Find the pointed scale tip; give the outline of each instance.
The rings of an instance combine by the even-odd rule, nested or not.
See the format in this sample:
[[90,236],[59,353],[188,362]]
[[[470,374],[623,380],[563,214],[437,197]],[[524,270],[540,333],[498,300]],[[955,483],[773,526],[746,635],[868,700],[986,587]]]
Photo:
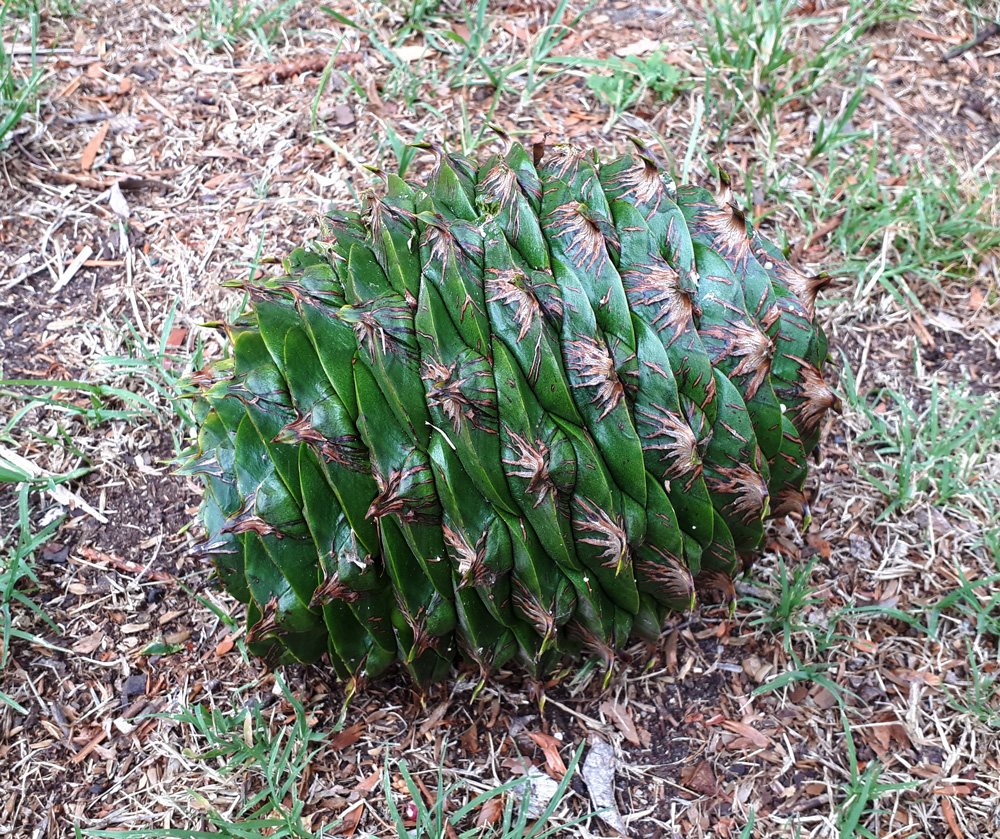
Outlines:
[[500,137],[509,146],[512,142],[510,135],[504,128],[494,123],[489,123],[488,127]]
[[487,673],[482,673],[479,681],[473,690],[469,702],[470,706],[474,704],[480,693],[485,686],[488,675]]
[[430,151],[438,162],[442,160],[444,156],[444,151],[443,147],[435,143],[423,141],[425,142],[414,143],[408,144],[408,147],[425,151]]
[[532,155],[533,165],[537,168],[541,163],[545,153],[546,145],[546,141],[543,136],[543,139],[532,144]]
[[658,169],[661,168],[660,163],[656,156],[640,138],[631,135],[628,139],[634,146],[640,158],[649,163]]
[[730,174],[721,164],[718,168],[718,174],[719,188],[716,196],[716,200],[719,206],[723,208],[729,208],[735,212],[740,212],[734,201],[734,194],[732,186],[732,179]]

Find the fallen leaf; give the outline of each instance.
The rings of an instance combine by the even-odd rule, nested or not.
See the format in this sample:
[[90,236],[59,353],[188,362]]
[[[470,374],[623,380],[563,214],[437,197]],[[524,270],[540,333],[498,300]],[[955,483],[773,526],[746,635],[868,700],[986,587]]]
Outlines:
[[423,44],[416,44],[395,48],[392,52],[401,60],[408,63],[412,63],[434,54],[434,50]]
[[365,723],[357,723],[347,728],[342,730],[334,735],[330,741],[330,748],[335,751],[341,750],[355,744],[360,739],[366,728]]
[[811,533],[807,535],[807,543],[818,552],[822,558],[827,559],[831,557],[832,547],[829,541],[816,534]]
[[600,818],[609,826],[623,836],[628,834],[623,820],[617,809],[614,794],[615,757],[612,747],[599,739],[590,747],[581,771],[589,792],[591,801]]
[[946,43],[954,45],[961,44],[962,40],[961,36],[951,35],[943,35],[936,33],[914,24],[910,23],[908,27],[911,33],[917,37],[922,39]]
[[708,796],[715,796],[718,788],[715,775],[708,761],[700,761],[699,763],[681,769],[680,774],[682,784],[693,791]]
[[476,754],[479,752],[478,729],[474,722],[459,738],[460,743],[467,754]]
[[729,839],[731,832],[735,829],[735,824],[732,818],[728,817],[722,817],[714,826],[715,830],[722,839]]
[[542,749],[546,760],[546,768],[549,774],[557,780],[561,780],[566,774],[566,768],[558,750],[561,744],[559,740],[543,733],[526,732],[528,736]]
[[385,109],[385,105],[380,96],[374,77],[370,77],[365,84],[365,93],[369,104],[369,108],[377,115],[381,115]]
[[104,631],[99,630],[91,634],[80,638],[71,648],[74,652],[82,654],[88,654],[92,653],[99,647],[105,636]]
[[355,787],[354,792],[359,794],[363,797],[373,790],[380,780],[382,770],[378,768]]
[[904,726],[899,720],[894,710],[888,710],[878,713],[875,717],[874,724],[867,729],[868,733],[867,739],[869,744],[879,757],[883,757],[889,750],[894,740],[903,749],[909,749],[912,745]]
[[501,27],[511,35],[516,38],[523,41],[528,42],[531,36],[527,29],[509,22],[502,22]]
[[972,787],[967,785],[945,784],[934,789],[934,794],[946,796],[964,796],[971,795],[973,791]]
[[476,819],[475,826],[479,829],[495,824],[501,817],[503,813],[504,807],[502,796],[498,795],[487,800],[480,809]]
[[646,54],[652,52],[661,45],[660,41],[647,38],[643,38],[638,41],[626,45],[615,50],[615,55],[621,57],[628,57]]
[[245,86],[257,86],[267,82],[278,82],[307,73],[319,74],[326,68],[329,61],[327,56],[308,56],[295,61],[277,64],[269,63],[263,64],[247,75],[241,83]]
[[756,748],[765,748],[771,744],[771,740],[765,735],[747,724],[738,721],[730,720],[726,720],[722,725],[727,729],[750,741]]
[[341,814],[339,821],[339,834],[350,839],[356,831],[364,808],[363,801],[359,800],[353,804]]
[[501,766],[516,775],[523,775],[535,767],[532,762],[523,757],[516,757],[512,756],[506,758],[501,762]]
[[351,839],[356,831],[364,808],[364,800],[367,796],[378,784],[381,777],[381,769],[377,768],[367,777],[356,785],[350,794],[351,805],[340,815],[338,835]]
[[95,161],[97,155],[109,130],[109,122],[105,121],[87,143],[81,156],[80,165],[81,170],[85,172],[91,169]]
[[207,181],[203,185],[205,189],[212,190],[233,180],[236,178],[236,174],[232,172],[226,172],[214,176]]
[[837,705],[838,701],[837,697],[828,689],[824,686],[821,686],[811,692],[812,699],[819,708],[825,710],[830,709]]
[[628,741],[638,746],[642,745],[635,727],[631,711],[626,707],[612,700],[605,700],[600,707],[601,712],[611,719],[619,730]]

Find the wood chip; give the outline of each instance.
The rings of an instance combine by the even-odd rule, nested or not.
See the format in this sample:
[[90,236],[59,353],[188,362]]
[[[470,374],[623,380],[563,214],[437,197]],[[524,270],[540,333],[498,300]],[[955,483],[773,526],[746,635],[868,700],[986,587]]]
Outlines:
[[348,105],[341,103],[334,107],[334,119],[339,127],[346,127],[354,125],[356,121],[353,109]]
[[146,578],[161,582],[174,582],[174,577],[166,572],[158,571],[150,571],[145,567],[131,561],[87,547],[80,547],[77,552],[91,563],[111,565],[119,570],[135,574],[143,574]]
[[89,245],[84,245],[82,249],[64,270],[60,277],[50,290],[50,294],[54,295],[64,288],[72,279],[93,253],[93,248]]
[[81,170],[85,172],[89,171],[92,167],[109,130],[109,122],[105,121],[98,129],[88,142],[81,156],[80,165]]
[[441,725],[444,717],[448,709],[448,702],[444,702],[439,704],[426,720],[420,725],[419,732],[422,735],[426,735],[433,729]]
[[955,813],[954,807],[948,798],[944,797],[941,800],[941,807],[942,813],[953,835],[958,839],[965,839],[965,835],[961,828]]
[[77,764],[82,762],[107,735],[103,729],[98,731],[84,747],[71,758],[70,763]]
[[230,635],[226,635],[217,645],[214,651],[214,655],[218,658],[224,656],[232,650],[235,643],[234,636]]

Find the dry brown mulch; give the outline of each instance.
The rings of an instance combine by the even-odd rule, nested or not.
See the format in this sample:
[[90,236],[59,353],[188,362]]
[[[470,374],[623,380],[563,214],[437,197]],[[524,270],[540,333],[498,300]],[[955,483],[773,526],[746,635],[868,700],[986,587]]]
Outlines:
[[[192,557],[199,487],[170,473],[175,434],[186,434],[168,401],[113,360],[164,344],[177,370],[196,352],[218,358],[222,336],[200,324],[224,319],[240,297],[219,284],[247,276],[258,252],[282,254],[319,234],[318,217],[331,203],[345,207],[375,179],[360,164],[392,165],[384,125],[405,139],[455,143],[464,112],[477,130],[487,116],[510,132],[568,138],[610,153],[638,131],[656,131],[682,160],[699,90],[665,104],[644,100],[612,128],[578,73],[554,78],[527,105],[512,91],[419,89],[427,108],[409,109],[387,94],[387,62],[369,42],[308,3],[296,9],[268,56],[249,39],[215,51],[191,34],[200,11],[176,1],[129,3],[84,2],[74,17],[43,19],[42,42],[53,48],[43,108],[0,156],[0,377],[109,383],[141,394],[154,405],[142,418],[86,425],[53,409],[37,408],[15,432],[19,453],[55,474],[88,461],[94,469],[71,488],[94,513],[77,506],[34,560],[40,586],[30,595],[59,628],[58,634],[24,611],[14,621],[57,647],[13,641],[1,687],[29,712],[0,705],[0,836],[70,836],[70,825],[101,829],[204,828],[204,808],[227,812],[260,782],[191,759],[205,744],[186,727],[150,715],[204,702],[229,710],[255,704],[278,732],[296,713],[268,674],[241,657],[225,615],[239,616],[239,607],[210,586],[208,570]],[[629,649],[606,691],[594,675],[540,686],[505,672],[475,695],[466,675],[421,697],[400,679],[370,686],[344,706],[344,690],[321,667],[289,668],[284,676],[330,744],[306,771],[299,789],[312,830],[343,817],[348,833],[392,835],[376,774],[402,755],[429,780],[442,764],[453,781],[501,783],[533,766],[556,775],[580,742],[609,741],[618,757],[616,800],[633,836],[737,837],[753,811],[759,835],[830,836],[853,777],[840,705],[824,682],[802,679],[756,696],[753,691],[779,674],[800,670],[779,635],[755,627],[759,612],[706,607],[667,628],[659,646]],[[834,627],[845,637],[819,652],[809,632],[797,633],[791,650],[839,689],[857,748],[855,774],[880,760],[885,784],[914,784],[881,797],[880,835],[976,838],[1000,832],[1000,742],[996,728],[949,709],[946,690],[969,679],[963,652],[970,628],[947,620],[932,642],[898,621],[878,616]],[[978,577],[991,572],[969,519],[918,503],[911,514],[877,522],[884,503],[856,473],[858,417],[831,419],[814,481],[813,524],[801,535],[790,521],[773,527],[749,596],[806,561],[816,596],[802,620],[824,628],[848,602],[902,610],[929,602],[954,586],[956,562]],[[1000,57],[988,42],[944,64],[942,51],[972,38],[962,4],[948,1],[872,34],[876,78],[855,120],[860,128],[888,132],[898,153],[925,153],[928,163],[952,153],[964,167],[1000,162]],[[857,375],[919,398],[927,388],[913,377],[913,357],[941,378],[988,392],[998,380],[996,309],[985,292],[926,290],[928,317],[916,317],[875,296],[856,302],[849,278],[841,278],[822,317]],[[651,39],[669,44],[670,62],[697,72],[692,20],[681,12],[614,1],[591,9],[564,43],[566,53],[602,58]],[[507,0],[497,4],[496,50],[518,56],[555,4]],[[819,267],[834,228],[812,236],[783,208],[777,215],[804,266]],[[778,158],[792,169],[809,140],[810,110],[785,114]],[[714,156],[745,172],[761,157],[751,127],[743,125]],[[17,523],[16,497],[0,485],[0,533]],[[588,810],[586,789],[576,780],[564,814]],[[332,76],[311,117],[323,70],[339,45]],[[386,34],[401,26],[401,17],[384,10],[374,22]],[[36,496],[35,524],[55,507],[52,498]],[[28,423],[46,437],[72,439],[74,450],[23,432]],[[170,654],[142,654],[157,641],[177,648]],[[420,152],[412,168],[427,171],[433,156]],[[330,4],[350,18],[356,13],[350,0]],[[808,14],[844,4],[802,3]],[[17,403],[0,396],[0,413],[13,412]],[[70,385],[61,398],[83,400]]]

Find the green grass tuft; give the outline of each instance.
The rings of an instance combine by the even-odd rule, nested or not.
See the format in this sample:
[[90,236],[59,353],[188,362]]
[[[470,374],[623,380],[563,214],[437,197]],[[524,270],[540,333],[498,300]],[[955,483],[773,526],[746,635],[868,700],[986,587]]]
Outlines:
[[922,406],[891,388],[881,388],[873,394],[858,393],[852,369],[845,359],[843,378],[847,402],[861,417],[867,427],[855,436],[854,443],[873,456],[858,462],[858,470],[885,498],[887,503],[879,518],[883,519],[898,511],[903,513],[919,500],[935,505],[976,506],[993,511],[1000,509],[1000,478],[982,467],[1000,454],[1000,403],[995,394],[975,395],[967,387],[950,386],[943,390],[934,379]]
[[[9,52],[3,38],[0,38],[0,152],[11,144],[14,130],[27,113],[37,112],[41,85],[45,72],[37,54],[39,31],[39,13],[35,8],[24,9],[24,17],[27,23],[30,51],[26,62],[21,61],[14,50]],[[13,10],[13,18],[17,20],[17,10],[9,7],[5,3],[0,9],[0,32],[5,28]],[[19,46],[16,33],[11,48]]]
[[283,38],[283,25],[301,0],[285,0],[275,3],[264,0],[208,0],[207,10],[199,19],[194,35],[212,49],[231,49],[242,40],[252,40],[270,57],[269,45]]
[[[23,623],[18,620],[18,611],[44,624],[56,634],[61,630],[29,596],[38,585],[33,564],[34,554],[56,531],[65,516],[47,516],[44,524],[33,533],[29,496],[33,486],[27,481],[22,481],[16,486],[18,515],[18,522],[11,532],[0,540],[0,680],[4,679],[10,656],[11,639],[18,639],[45,647],[53,646],[36,633],[23,627]],[[7,704],[23,715],[29,712],[0,688],[0,703]]]

